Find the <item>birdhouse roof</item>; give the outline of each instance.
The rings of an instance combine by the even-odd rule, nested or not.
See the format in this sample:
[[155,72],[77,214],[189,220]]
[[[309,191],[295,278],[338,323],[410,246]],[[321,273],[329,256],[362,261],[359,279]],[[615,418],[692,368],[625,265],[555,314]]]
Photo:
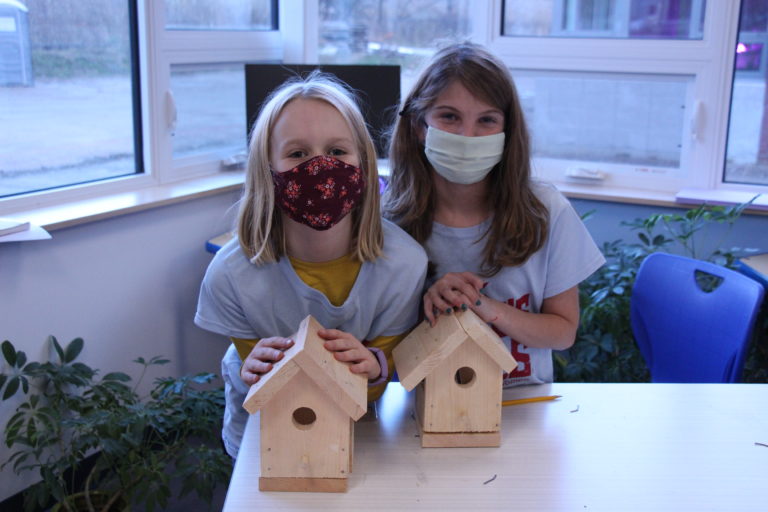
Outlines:
[[426,320],[414,329],[392,352],[401,384],[410,391],[437,367],[460,346],[465,343],[474,343],[506,372],[511,372],[518,364],[496,333],[471,310],[440,317],[433,328]]
[[323,328],[310,314],[302,322],[296,334],[292,338],[295,344],[285,351],[282,359],[274,364],[272,369],[261,377],[250,389],[242,406],[252,414],[264,407],[284,385],[288,384],[298,372],[302,371],[313,381],[318,391],[326,393],[344,411],[354,420],[358,419],[367,411],[367,381],[364,375],[351,373],[348,363],[337,361],[331,352],[324,347],[324,340],[318,336],[317,331]]

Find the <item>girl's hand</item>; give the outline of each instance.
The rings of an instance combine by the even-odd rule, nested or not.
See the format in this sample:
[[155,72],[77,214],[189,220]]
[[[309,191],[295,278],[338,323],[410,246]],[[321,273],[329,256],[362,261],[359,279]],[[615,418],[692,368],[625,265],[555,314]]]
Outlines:
[[324,347],[328,350],[334,353],[335,360],[352,363],[349,369],[356,374],[363,374],[367,375],[368,380],[376,380],[381,374],[381,369],[375,356],[356,338],[351,334],[335,329],[322,329],[318,331],[318,335],[325,340]]
[[268,338],[262,338],[254,347],[246,358],[241,368],[241,379],[248,385],[254,385],[260,378],[260,376],[268,372],[272,369],[274,363],[282,359],[284,355],[284,351],[291,347],[294,343],[292,339],[281,337],[272,337]]
[[470,272],[448,273],[439,279],[428,289],[423,298],[424,316],[433,327],[439,314],[450,314],[454,308],[465,310],[475,306],[479,306],[482,301],[480,291],[484,285],[483,279]]

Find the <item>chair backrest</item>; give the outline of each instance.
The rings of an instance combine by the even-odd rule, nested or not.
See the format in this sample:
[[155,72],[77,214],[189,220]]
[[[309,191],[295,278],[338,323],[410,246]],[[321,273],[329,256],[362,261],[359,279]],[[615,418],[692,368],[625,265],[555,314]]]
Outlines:
[[[655,253],[648,256],[640,266],[633,289],[630,305],[631,326],[638,346],[649,368],[652,382],[736,382],[740,380],[747,348],[764,293],[762,285],[742,274],[718,265],[686,257],[662,253]],[[701,276],[707,281],[717,281],[717,286],[709,292],[700,286]]]

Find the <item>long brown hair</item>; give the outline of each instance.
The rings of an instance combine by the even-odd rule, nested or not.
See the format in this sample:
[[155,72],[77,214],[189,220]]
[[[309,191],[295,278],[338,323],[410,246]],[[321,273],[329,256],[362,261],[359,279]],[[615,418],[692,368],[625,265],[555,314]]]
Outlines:
[[362,115],[352,93],[345,85],[328,74],[314,72],[306,78],[290,80],[274,91],[263,106],[250,134],[249,151],[245,186],[241,200],[238,221],[238,235],[241,248],[252,263],[259,264],[274,262],[285,254],[285,241],[281,217],[275,206],[274,190],[269,161],[269,145],[275,123],[287,104],[297,98],[321,100],[336,108],[350,127],[359,156],[360,166],[366,183],[363,202],[350,213],[353,217],[352,234],[356,257],[361,261],[370,261],[381,255],[383,246],[383,232],[380,215],[380,202],[377,164],[375,150]]
[[389,152],[391,171],[383,208],[384,216],[392,219],[419,242],[424,244],[431,234],[436,199],[432,176],[432,168],[425,155],[419,136],[426,125],[425,116],[443,90],[457,80],[473,95],[502,111],[505,116],[505,147],[501,162],[495,166],[489,174],[488,198],[493,214],[493,220],[486,233],[487,238],[481,267],[485,275],[493,275],[503,267],[520,265],[543,246],[546,239],[549,221],[546,207],[536,196],[531,188],[530,139],[517,91],[507,67],[497,58],[477,44],[465,42],[449,46],[439,51],[423,71],[401,106],[401,112],[392,129]]

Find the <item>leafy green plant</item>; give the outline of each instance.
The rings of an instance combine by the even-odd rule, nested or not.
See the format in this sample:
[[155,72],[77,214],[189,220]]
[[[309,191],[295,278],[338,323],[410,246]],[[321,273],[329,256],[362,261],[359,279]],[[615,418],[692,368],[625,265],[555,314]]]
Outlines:
[[[37,471],[42,479],[25,492],[25,509],[39,509],[56,502],[65,510],[75,510],[73,494],[81,490],[88,510],[116,510],[118,505],[152,511],[157,507],[165,508],[171,495],[171,481],[181,481],[180,496],[193,490],[210,504],[215,486],[229,481],[232,460],[220,448],[218,437],[224,406],[223,390],[210,385],[217,375],[204,373],[178,378],[158,378],[147,396],[140,396],[137,390],[149,367],[167,364],[169,360],[158,357],[147,360],[141,357],[133,361],[142,366],[141,378],[132,386],[130,376],[121,372],[108,373],[100,377],[98,371],[76,360],[85,345],[81,338],[74,339],[64,348],[50,335],[49,342],[55,353],[54,362],[27,362],[27,356],[7,340],[2,343],[2,352],[6,365],[0,378],[2,400],[12,399],[20,390],[25,397],[5,426],[5,442],[9,448],[16,449],[2,467],[12,465],[14,472]],[[76,485],[75,476],[86,460],[90,461],[81,489]],[[102,504],[96,507],[96,495],[107,496]]]
[[[633,242],[618,240],[604,244],[602,248],[607,263],[580,286],[581,320],[576,342],[569,350],[554,352],[555,380],[575,382],[644,382],[649,380],[648,370],[634,340],[630,322],[630,298],[633,284],[640,265],[646,256],[654,252],[670,252],[710,261],[733,269],[741,251],[737,248],[723,248],[727,235],[750,202],[732,207],[702,205],[680,214],[656,214],[621,223],[637,234]],[[768,341],[764,337],[753,345],[745,366],[744,381],[762,378],[768,380]],[[706,228],[716,225],[725,226],[718,241],[705,243],[701,240],[712,232]]]

